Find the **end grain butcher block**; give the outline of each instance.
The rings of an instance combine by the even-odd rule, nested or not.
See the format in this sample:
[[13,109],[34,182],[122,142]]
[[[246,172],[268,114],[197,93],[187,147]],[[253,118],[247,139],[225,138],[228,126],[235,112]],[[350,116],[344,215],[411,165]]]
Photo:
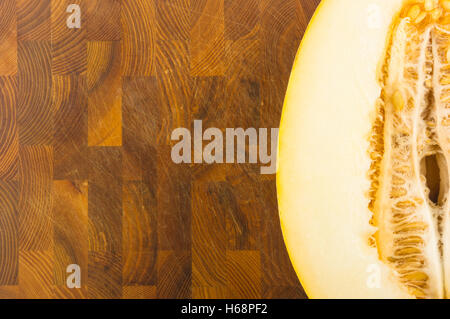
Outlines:
[[[0,298],[301,298],[305,296],[292,268],[283,243],[278,216],[274,175],[261,175],[255,164],[175,164],[171,159],[171,132],[178,127],[190,127],[195,119],[203,119],[203,125],[223,129],[229,127],[278,127],[286,87],[295,54],[307,24],[320,0],[1,0],[0,8]],[[81,289],[68,288],[67,278],[79,269]],[[67,19],[78,10],[81,18],[79,29]]]

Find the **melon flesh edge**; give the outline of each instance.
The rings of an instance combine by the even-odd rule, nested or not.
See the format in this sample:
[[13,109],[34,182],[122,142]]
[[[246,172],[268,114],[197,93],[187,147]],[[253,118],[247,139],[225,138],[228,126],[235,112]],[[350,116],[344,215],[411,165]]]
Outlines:
[[367,175],[371,162],[368,156],[369,143],[368,139],[375,114],[375,102],[379,96],[381,89],[377,76],[385,49],[390,26],[403,1],[399,0],[322,0],[302,41],[294,66],[288,88],[280,128],[277,181],[278,199],[281,223],[286,244],[293,265],[308,296],[312,298],[408,298],[412,297],[395,279],[391,269],[379,260],[376,249],[368,245],[368,238],[376,230],[369,224],[372,214],[368,208],[369,200],[365,194],[370,187]]

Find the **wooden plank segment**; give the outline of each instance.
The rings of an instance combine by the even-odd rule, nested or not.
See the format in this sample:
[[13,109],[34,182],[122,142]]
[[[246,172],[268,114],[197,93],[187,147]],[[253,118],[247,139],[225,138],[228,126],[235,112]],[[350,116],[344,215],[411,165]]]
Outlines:
[[53,247],[52,201],[51,191],[52,189],[53,167],[53,152],[52,147],[44,146],[21,146],[19,152],[19,187],[20,191],[19,198],[19,225],[20,251],[50,251]]
[[191,42],[190,48],[191,56],[191,76],[217,76],[224,75],[225,71],[225,65],[224,61],[225,53],[225,41],[224,10],[224,0],[191,0],[191,32],[190,36]]
[[19,141],[20,145],[52,145],[53,139],[53,121],[54,111],[52,105],[52,94],[51,43],[47,41],[25,41],[19,42],[18,53],[19,68],[18,75],[18,99],[17,114]]
[[87,285],[88,261],[88,185],[87,181],[54,180],[52,185],[53,209],[54,245],[54,285],[64,287],[66,284],[68,275],[67,268],[70,265],[75,264],[80,267],[81,275],[81,287],[85,288]]
[[61,180],[88,180],[88,168],[87,129],[87,120],[88,112],[87,108],[86,77],[74,74],[73,75],[60,75],[52,77],[52,104],[55,111],[54,118],[53,135],[54,157],[54,179]]
[[11,77],[0,77],[0,105],[2,106],[0,109],[0,117],[3,121],[0,121],[0,180],[14,180],[16,177],[18,165],[18,147],[17,108],[17,80],[15,76]]
[[122,174],[121,176],[122,160],[121,149],[114,147],[91,147],[89,150],[89,213],[89,250],[95,252],[108,252],[114,255],[121,255],[122,247],[122,238],[116,234],[122,234]]
[[89,195],[88,199],[89,215],[89,238],[88,277],[88,290],[89,298],[120,298],[122,294],[122,237],[122,196],[122,153],[120,147],[89,147]]
[[122,297],[122,282],[121,259],[120,255],[105,251],[101,252],[97,251],[89,251],[89,263],[88,267],[89,271],[88,276],[88,297],[92,299],[117,299]]
[[12,285],[10,286],[0,286],[0,299],[19,299],[20,297],[20,289],[19,285]]
[[88,297],[88,289],[86,288],[69,288],[65,286],[53,286],[53,298],[56,299],[87,299]]
[[86,29],[83,24],[85,20],[81,19],[81,28],[68,28],[67,21],[71,13],[66,12],[70,4],[79,5],[81,13],[86,12],[86,0],[51,0],[51,29],[52,51],[52,71],[53,75],[81,74],[86,71],[86,56],[87,52]]
[[122,84],[120,67],[121,63],[120,58],[120,42],[102,42],[89,42],[87,48],[87,60],[88,58],[87,73],[88,105],[89,112],[88,121],[88,146],[122,146]]
[[122,2],[121,18],[122,26],[122,76],[150,76],[155,74],[155,58],[154,54],[155,48],[156,29],[155,8],[155,0],[128,0]]
[[121,0],[89,0],[86,4],[86,24],[87,34],[86,36],[88,41],[117,41],[121,39]]
[[17,209],[18,205],[18,186],[16,181],[0,181],[0,227],[1,231],[0,240],[0,286],[7,286],[18,285],[19,246],[18,225],[18,213]]
[[176,40],[190,40],[190,0],[159,0],[155,2],[156,6],[157,30],[157,40],[170,40],[168,41]]
[[219,289],[226,286],[226,250],[227,246],[226,215],[224,211],[222,196],[223,194],[224,183],[200,182],[194,182],[192,192],[192,237],[192,286],[195,288],[210,288]]
[[211,287],[207,286],[209,287],[193,287],[192,290],[192,294],[193,294],[192,298],[197,299],[226,299],[227,297],[227,291],[226,286],[218,287]]
[[193,80],[189,73],[189,46],[187,41],[168,41],[162,40],[158,42],[156,54],[157,60],[157,78],[159,90],[159,95],[158,114],[161,119],[159,127],[158,138],[158,144],[167,145],[171,145],[171,134],[174,129],[181,127],[190,127],[192,122],[191,115],[191,101]]
[[233,184],[225,183],[223,189],[221,201],[222,201],[222,210],[226,215],[226,228],[228,236],[228,243],[227,248],[230,250],[258,250],[260,247],[260,227],[261,219],[260,214],[263,207],[260,201],[260,194],[259,187],[255,181],[253,181],[251,176],[245,176],[243,173],[242,177],[236,179]]
[[16,75],[18,69],[17,52],[17,30],[16,5],[15,0],[4,0],[0,2],[0,15],[2,18],[0,21],[0,76]]
[[124,286],[122,290],[122,293],[123,299],[155,299],[156,297],[156,286]]
[[19,271],[20,275],[19,282],[19,294],[20,298],[29,299],[49,299],[53,298],[53,251],[49,250],[43,250],[41,251],[20,251],[19,258]]
[[226,259],[227,287],[226,298],[236,299],[243,298],[254,299],[261,298],[262,293],[261,282],[261,276],[260,251],[250,251],[241,250],[237,251],[227,251]]
[[155,77],[123,77],[123,84],[123,174],[124,180],[143,181],[147,181],[150,188],[155,189],[157,158],[157,149],[156,145],[161,126],[160,113],[158,107],[160,98],[159,87]]
[[260,5],[263,1],[255,0],[247,0],[244,6],[241,0],[224,0],[225,12],[224,10],[225,26],[225,36],[226,40],[236,41],[240,39],[245,39],[247,40],[252,39],[258,36],[260,27]]
[[158,259],[158,271],[157,294],[157,298],[164,299],[168,299],[191,298],[192,293],[191,284],[191,270],[192,268],[190,251],[175,251],[159,250]]
[[17,33],[18,41],[51,41],[51,0],[16,0],[17,12]]
[[127,285],[152,286],[156,285],[157,267],[157,219],[156,202],[155,195],[151,188],[145,182],[137,181],[126,181],[123,187],[123,248],[122,252],[123,256],[123,266],[122,270],[123,276],[123,285]]
[[[160,146],[158,150],[157,183],[157,203],[158,221],[157,225],[158,241],[158,249],[170,251],[183,251],[191,249],[191,175],[186,165],[182,165],[174,164],[171,159],[171,148],[167,146]],[[166,195],[173,194],[170,196]]]

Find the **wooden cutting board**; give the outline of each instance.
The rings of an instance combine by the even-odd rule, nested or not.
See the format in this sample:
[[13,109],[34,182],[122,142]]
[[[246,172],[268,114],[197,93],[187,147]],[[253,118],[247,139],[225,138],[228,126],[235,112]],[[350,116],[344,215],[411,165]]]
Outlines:
[[[203,120],[203,126],[224,129],[228,127],[278,127],[285,91],[294,57],[307,24],[320,0],[1,0],[0,5],[0,202],[0,298],[305,298],[304,293],[292,268],[282,239],[277,210],[275,175],[261,175],[256,164],[174,164],[171,159],[171,132],[178,127],[191,128],[194,120]],[[72,264],[80,265],[81,289],[67,288],[67,267]],[[67,28],[68,4],[80,5],[81,28]]]

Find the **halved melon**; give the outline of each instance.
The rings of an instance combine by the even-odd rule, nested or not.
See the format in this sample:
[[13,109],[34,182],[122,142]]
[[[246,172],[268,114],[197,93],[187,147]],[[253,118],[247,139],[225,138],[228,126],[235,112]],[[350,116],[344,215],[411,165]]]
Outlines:
[[280,127],[277,184],[280,216],[285,241],[294,267],[307,294],[314,298],[450,298],[450,206],[449,199],[450,126],[450,0],[323,0],[308,28],[297,55],[287,93]]

